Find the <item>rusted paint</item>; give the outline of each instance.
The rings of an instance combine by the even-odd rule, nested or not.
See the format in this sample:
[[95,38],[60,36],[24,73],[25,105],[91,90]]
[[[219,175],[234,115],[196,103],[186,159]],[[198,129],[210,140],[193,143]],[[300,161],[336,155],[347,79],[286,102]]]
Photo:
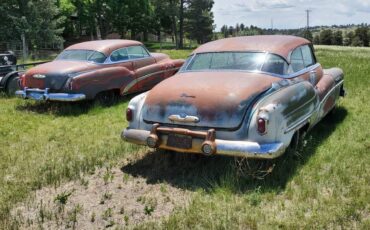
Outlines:
[[103,40],[89,41],[76,44],[70,46],[65,49],[68,50],[92,50],[104,53],[108,57],[114,50],[125,47],[139,45],[144,45],[140,42],[132,40],[116,39],[109,39],[107,40]]
[[[168,117],[175,114],[183,114],[199,117],[200,121],[195,124],[191,124],[191,126],[209,127],[210,126],[221,128],[235,128],[240,124],[246,111],[255,97],[260,93],[270,88],[272,83],[281,79],[256,73],[230,72],[231,73],[219,72],[210,73],[206,72],[199,72],[197,73],[180,73],[173,77],[161,83],[151,90],[147,96],[143,110],[143,119],[150,122],[169,123]],[[225,73],[228,77],[225,81]]]
[[310,44],[310,42],[306,39],[293,36],[277,35],[262,35],[258,36],[247,36],[230,38],[222,39],[210,42],[203,45],[193,51],[193,54],[197,53],[216,52],[237,51],[235,52],[249,51],[270,52],[281,56],[288,60],[289,55],[292,50],[301,45]]

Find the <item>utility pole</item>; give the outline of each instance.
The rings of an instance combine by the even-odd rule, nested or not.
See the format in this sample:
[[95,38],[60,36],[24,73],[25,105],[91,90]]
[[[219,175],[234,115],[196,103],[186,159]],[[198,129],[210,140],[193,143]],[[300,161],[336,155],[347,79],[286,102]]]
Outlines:
[[307,21],[307,27],[306,28],[308,32],[309,29],[309,20],[310,12],[313,10],[306,9]]
[[273,22],[273,18],[271,18],[271,29],[272,31],[274,26]]

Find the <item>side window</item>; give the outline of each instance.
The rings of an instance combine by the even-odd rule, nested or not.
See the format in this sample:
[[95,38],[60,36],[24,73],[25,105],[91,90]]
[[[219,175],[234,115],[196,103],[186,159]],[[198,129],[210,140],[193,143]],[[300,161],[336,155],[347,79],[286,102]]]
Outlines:
[[110,57],[110,59],[112,62],[116,62],[128,60],[129,58],[127,51],[127,49],[126,48],[122,48],[120,49],[119,49],[113,52],[112,53]]
[[261,71],[266,72],[278,74],[282,75],[285,74],[287,67],[287,63],[280,57],[276,55],[272,54],[268,54],[265,59],[265,63],[263,65],[261,69]]
[[289,71],[290,73],[299,71],[305,68],[305,67],[302,54],[301,47],[298,47],[292,52],[291,57],[291,62]]
[[131,59],[144,58],[149,56],[148,52],[141,46],[132,46],[127,48],[129,57]]
[[314,61],[315,63],[313,56],[311,48],[307,45],[303,45],[301,49],[302,49],[302,53],[305,67],[311,66],[311,65],[315,64]]

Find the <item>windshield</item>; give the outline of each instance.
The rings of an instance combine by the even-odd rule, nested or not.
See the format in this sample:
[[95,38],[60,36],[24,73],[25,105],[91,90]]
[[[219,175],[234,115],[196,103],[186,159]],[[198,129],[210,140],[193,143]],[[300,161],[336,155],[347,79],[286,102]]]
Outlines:
[[277,55],[267,53],[255,52],[217,52],[213,53],[205,53],[197,54],[189,60],[189,63],[184,71],[191,71],[214,70],[237,70],[256,71],[260,71],[283,75],[286,71],[288,66],[284,59]]
[[97,51],[89,50],[66,50],[57,56],[56,60],[66,60],[89,61],[97,63],[102,63],[106,60],[106,56],[104,54]]

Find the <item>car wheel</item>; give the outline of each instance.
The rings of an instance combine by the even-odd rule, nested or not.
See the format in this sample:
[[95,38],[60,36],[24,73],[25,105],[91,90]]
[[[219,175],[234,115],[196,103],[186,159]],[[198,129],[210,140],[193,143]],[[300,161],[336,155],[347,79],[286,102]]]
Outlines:
[[5,89],[7,94],[11,96],[14,96],[15,92],[19,89],[18,83],[19,77],[11,77],[8,81],[6,85],[6,89]]
[[107,91],[101,92],[96,95],[96,101],[100,104],[104,106],[109,106],[115,104],[118,100],[118,96],[116,92],[112,90],[111,91]]
[[304,138],[306,134],[306,132],[304,129],[300,129],[295,132],[292,138],[291,142],[286,151],[288,154],[292,154],[296,156],[300,156],[300,154],[301,150],[304,145]]

